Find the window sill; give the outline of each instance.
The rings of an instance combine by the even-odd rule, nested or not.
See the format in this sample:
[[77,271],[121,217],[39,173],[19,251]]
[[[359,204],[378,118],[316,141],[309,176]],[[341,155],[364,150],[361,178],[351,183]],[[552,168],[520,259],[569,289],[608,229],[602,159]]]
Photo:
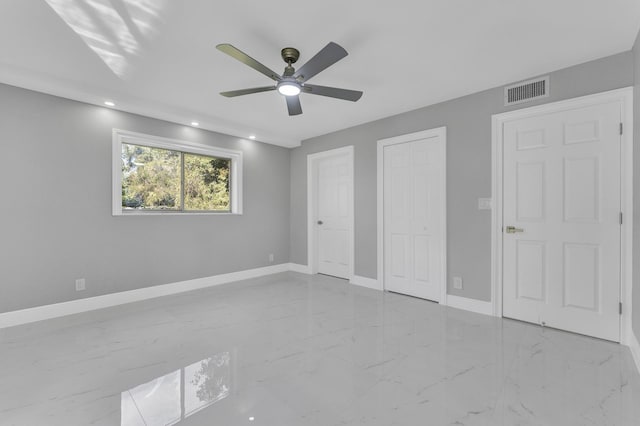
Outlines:
[[113,213],[113,216],[178,216],[242,216],[242,213],[228,212],[167,212],[135,211],[123,211],[119,213]]

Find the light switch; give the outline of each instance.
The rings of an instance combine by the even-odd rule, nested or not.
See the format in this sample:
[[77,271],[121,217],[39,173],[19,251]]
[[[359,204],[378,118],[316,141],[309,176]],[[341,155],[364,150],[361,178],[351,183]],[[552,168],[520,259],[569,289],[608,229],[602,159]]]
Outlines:
[[478,198],[478,209],[481,210],[491,210],[492,208],[492,199],[490,198]]

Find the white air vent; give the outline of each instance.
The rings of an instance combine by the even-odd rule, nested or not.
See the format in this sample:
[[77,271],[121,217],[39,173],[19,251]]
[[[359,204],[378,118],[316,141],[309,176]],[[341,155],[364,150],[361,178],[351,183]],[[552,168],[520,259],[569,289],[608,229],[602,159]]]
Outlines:
[[504,92],[504,105],[507,106],[517,104],[534,100],[539,98],[548,97],[549,89],[549,76],[539,78],[518,83],[505,87]]

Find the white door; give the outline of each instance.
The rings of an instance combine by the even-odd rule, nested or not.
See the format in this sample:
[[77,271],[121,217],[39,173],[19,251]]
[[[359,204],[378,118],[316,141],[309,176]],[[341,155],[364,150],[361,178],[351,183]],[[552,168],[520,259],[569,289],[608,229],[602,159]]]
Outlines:
[[318,159],[314,161],[316,205],[315,221],[317,264],[317,272],[342,278],[349,279],[351,268],[351,246],[353,195],[352,174],[352,157],[348,155],[334,155]]
[[503,239],[503,312],[504,316],[619,342],[620,244],[620,226],[621,104],[614,102],[510,121],[504,124]]
[[384,161],[383,183],[384,215],[384,287],[388,290],[439,302],[444,285],[445,213],[444,158],[444,143],[442,135],[385,146],[383,151]]

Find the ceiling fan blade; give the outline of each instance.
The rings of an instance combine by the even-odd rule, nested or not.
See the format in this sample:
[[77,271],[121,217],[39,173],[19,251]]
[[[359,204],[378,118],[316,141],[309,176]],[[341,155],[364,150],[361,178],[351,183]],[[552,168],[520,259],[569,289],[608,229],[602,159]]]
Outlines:
[[237,90],[222,92],[219,94],[226,97],[233,97],[262,92],[271,91],[275,90],[277,88],[274,86],[265,86],[267,87],[262,87],[245,89]]
[[295,72],[294,77],[303,79],[301,81],[307,81],[317,74],[348,55],[346,50],[334,42],[330,42],[313,57]]
[[285,96],[287,104],[288,110],[290,116],[298,115],[302,114],[302,110],[300,101],[299,96]]
[[280,81],[282,77],[267,67],[233,46],[230,44],[220,44],[216,46],[216,48],[226,54],[247,65],[270,78],[276,81]]
[[364,93],[361,91],[357,91],[345,89],[330,87],[316,85],[304,84],[302,87],[302,91],[305,93],[330,97],[354,102],[359,100]]

